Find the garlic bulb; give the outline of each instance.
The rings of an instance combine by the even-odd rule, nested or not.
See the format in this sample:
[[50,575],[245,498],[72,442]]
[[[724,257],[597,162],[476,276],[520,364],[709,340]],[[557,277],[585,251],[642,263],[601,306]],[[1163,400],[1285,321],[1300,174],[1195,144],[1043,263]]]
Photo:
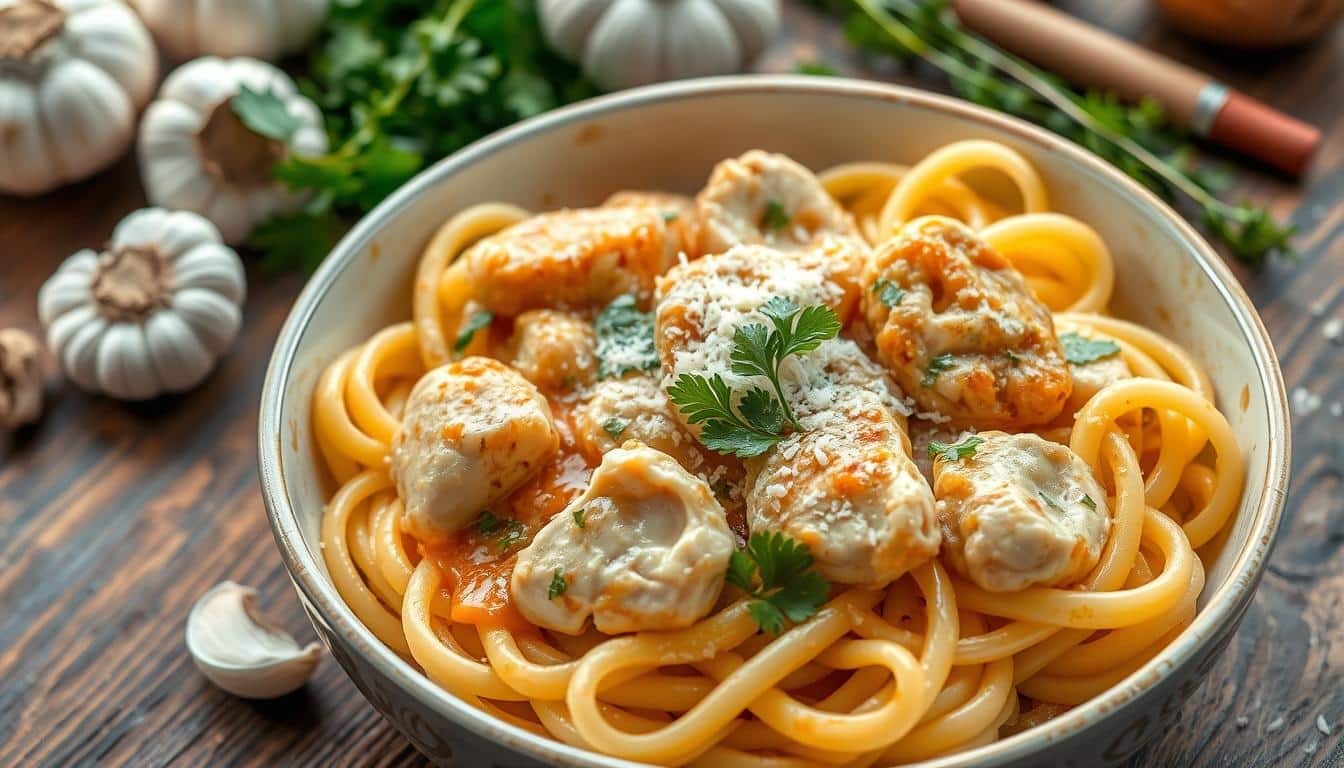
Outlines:
[[178,62],[208,54],[227,56],[249,56],[273,61],[301,49],[310,41],[328,13],[330,0],[236,0],[229,2],[214,0],[134,0],[137,9],[167,57]]
[[145,400],[162,393],[187,390],[202,381],[239,332],[245,288],[244,268],[235,252],[222,244],[218,231],[204,218],[188,212],[145,209],[130,214],[115,228],[108,249],[100,254],[86,248],[67,259],[39,291],[38,307],[50,347],[70,379],[84,389],[127,400]]
[[133,141],[135,117],[151,96],[158,73],[156,55],[150,35],[133,12],[121,0],[0,0],[0,193],[36,195],[97,172],[119,158]]
[[[265,62],[247,58],[223,59],[206,57],[181,66],[166,79],[157,98],[146,111],[141,126],[138,147],[141,175],[149,201],[154,205],[200,213],[216,225],[229,245],[243,242],[256,224],[278,213],[294,211],[303,206],[305,196],[291,192],[273,179],[273,166],[290,152],[308,156],[326,152],[327,140],[317,106],[298,93],[294,83],[284,72]],[[271,136],[245,122],[244,114],[259,112]]]
[[43,382],[39,357],[40,345],[30,334],[15,328],[0,329],[0,430],[13,430],[25,424],[35,422],[41,413],[43,397]]
[[567,57],[581,63],[586,73],[602,88],[612,90],[666,80],[741,72],[766,46],[780,25],[778,0],[539,0],[538,11],[546,37],[554,48]]
[[267,699],[284,695],[300,688],[312,674],[322,656],[322,647],[315,642],[302,647],[287,633],[261,616],[256,607],[256,590],[230,581],[224,581],[209,590],[198,599],[188,616],[185,639],[188,650],[199,670],[213,683],[229,693],[248,699]]

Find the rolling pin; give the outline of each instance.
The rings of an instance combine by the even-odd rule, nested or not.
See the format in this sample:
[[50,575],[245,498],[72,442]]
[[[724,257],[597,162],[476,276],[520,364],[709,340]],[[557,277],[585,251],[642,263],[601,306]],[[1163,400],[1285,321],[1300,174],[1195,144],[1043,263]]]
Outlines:
[[1107,89],[1132,102],[1148,96],[1160,103],[1168,119],[1202,137],[1297,177],[1305,171],[1320,140],[1320,130],[1235,90],[1208,75],[1101,30],[1046,5],[1024,0],[954,0],[953,8],[964,25],[1012,53],[1052,71],[1080,86]]

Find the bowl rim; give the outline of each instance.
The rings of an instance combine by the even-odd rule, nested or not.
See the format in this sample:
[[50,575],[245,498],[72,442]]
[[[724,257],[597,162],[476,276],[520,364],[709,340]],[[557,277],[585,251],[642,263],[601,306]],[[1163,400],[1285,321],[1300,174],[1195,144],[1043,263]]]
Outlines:
[[1244,492],[1258,492],[1247,546],[1238,554],[1231,572],[1186,630],[1139,669],[1089,701],[1040,726],[975,749],[918,763],[925,768],[955,768],[1024,758],[1095,723],[1148,692],[1177,668],[1191,662],[1222,629],[1238,623],[1265,569],[1276,536],[1287,491],[1291,457],[1290,423],[1286,390],[1270,337],[1246,292],[1227,265],[1193,226],[1153,193],[1086,150],[1031,124],[954,98],[914,88],[868,80],[782,75],[737,75],[670,82],[614,93],[553,110],[482,138],[419,173],[362,218],[336,246],[300,292],[277,338],[263,384],[258,427],[258,460],[263,499],[272,531],[286,568],[307,606],[385,677],[425,706],[505,747],[537,759],[576,766],[637,766],[643,764],[588,751],[535,735],[473,707],[449,693],[386,647],[355,615],[323,572],[316,553],[304,545],[296,511],[289,504],[282,459],[283,423],[282,403],[299,344],[319,303],[348,263],[360,255],[389,218],[431,187],[520,140],[605,115],[660,103],[716,96],[771,93],[893,101],[981,124],[1042,148],[1090,171],[1121,195],[1133,196],[1186,242],[1186,252],[1234,312],[1239,332],[1249,344],[1265,396],[1269,427],[1265,476],[1245,479]]

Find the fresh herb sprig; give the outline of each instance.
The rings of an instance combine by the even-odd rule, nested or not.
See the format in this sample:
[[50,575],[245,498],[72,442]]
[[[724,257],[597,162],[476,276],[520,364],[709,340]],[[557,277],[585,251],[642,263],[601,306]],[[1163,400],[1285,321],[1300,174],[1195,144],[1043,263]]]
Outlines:
[[315,268],[352,219],[364,213],[425,166],[502,127],[597,92],[574,68],[545,46],[533,1],[517,0],[338,0],[303,70],[301,89],[321,107],[332,150],[322,156],[285,158],[276,168],[276,177],[291,188],[313,194],[305,210],[272,219],[257,230],[250,244],[261,251],[266,264],[273,268]]
[[945,443],[931,439],[927,447],[927,453],[932,460],[956,461],[973,456],[977,448],[984,443],[984,438],[972,435],[954,443]]
[[1181,133],[1168,124],[1156,102],[1146,101],[1133,106],[1122,105],[1111,93],[1072,91],[1064,80],[1029,64],[967,30],[959,23],[946,0],[811,0],[816,6],[847,15],[846,37],[860,49],[872,53],[922,59],[947,75],[955,91],[968,100],[1033,121],[1091,150],[1127,174],[1168,199],[1184,196],[1194,203],[1205,226],[1241,261],[1257,269],[1273,256],[1292,257],[1295,227],[1278,222],[1267,209],[1250,204],[1232,205],[1215,197],[1226,184],[1225,175],[1193,166],[1193,151]]
[[735,332],[730,353],[731,371],[738,376],[757,376],[765,378],[773,392],[754,385],[741,392],[734,408],[734,394],[720,375],[681,374],[667,390],[670,399],[692,424],[701,424],[701,442],[712,450],[747,458],[760,455],[784,438],[786,426],[796,430],[801,428],[783,392],[781,366],[786,358],[811,351],[838,334],[841,324],[834,311],[822,304],[803,308],[783,297],[773,297],[759,308],[770,324],[752,323],[742,326]]
[[783,631],[786,619],[797,624],[815,615],[828,596],[830,585],[813,567],[814,559],[807,547],[778,532],[755,532],[751,536],[746,549],[733,552],[725,580],[753,598],[749,608],[752,618],[762,630],[777,635]]
[[1073,332],[1067,332],[1059,335],[1059,340],[1066,359],[1070,363],[1076,365],[1086,365],[1122,352],[1120,346],[1113,341],[1104,339],[1090,339]]

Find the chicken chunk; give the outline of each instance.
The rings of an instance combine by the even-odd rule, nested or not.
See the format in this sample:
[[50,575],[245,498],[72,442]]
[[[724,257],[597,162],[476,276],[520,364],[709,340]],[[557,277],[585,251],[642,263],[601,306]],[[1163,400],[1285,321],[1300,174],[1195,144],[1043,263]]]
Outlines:
[[874,254],[864,278],[864,312],[881,360],[922,410],[946,414],[956,426],[1011,429],[1049,423],[1062,411],[1073,385],[1048,309],[1035,298],[1019,273],[1005,259],[958,222],[940,217],[925,217],[911,222]]
[[671,402],[655,377],[648,375],[628,375],[619,379],[603,379],[587,389],[574,415],[575,437],[579,448],[590,458],[600,457],[627,441],[634,440],[671,456],[690,471],[698,471],[705,462],[705,456],[692,436],[685,431]]
[[911,459],[908,440],[893,415],[878,395],[862,388],[847,391],[843,406],[823,411],[803,419],[804,430],[791,435],[765,454],[749,479],[746,493],[748,526],[754,531],[779,531],[809,547],[822,574],[833,582],[881,587],[937,554],[940,538],[931,490]]
[[500,362],[482,357],[472,357],[430,370],[413,388],[391,447],[390,470],[404,504],[403,528],[420,538],[441,540],[467,525],[484,509],[530,478],[558,450],[559,439],[547,401],[528,380]]
[[677,261],[676,242],[668,237],[666,224],[658,211],[650,209],[600,208],[558,211],[534,216],[477,242],[462,255],[479,301],[497,315],[514,317],[531,308],[581,309],[605,304],[617,296],[632,293],[643,299],[651,296],[655,279]]
[[584,493],[547,523],[519,555],[511,577],[511,595],[522,614],[536,625],[568,634],[580,634],[591,614],[595,627],[604,634],[684,628],[707,614],[712,608],[722,588],[734,541],[721,507],[705,482],[689,474],[671,457],[632,440],[605,455]]
[[706,254],[721,253],[741,244],[767,245],[780,250],[795,250],[815,247],[827,239],[843,240],[863,251],[867,249],[851,217],[825,190],[812,172],[784,155],[752,150],[738,158],[725,160],[715,167],[706,186],[695,199],[702,228],[701,246]]
[[690,261],[701,256],[699,215],[694,200],[684,196],[661,192],[623,191],[615,194],[603,203],[603,207],[630,208],[656,211],[667,225],[667,235],[670,242],[669,249],[674,253],[683,253]]
[[1115,354],[1084,364],[1068,364],[1073,384],[1071,393],[1064,412],[1070,417],[1083,408],[1086,403],[1104,387],[1114,382],[1133,377],[1133,372],[1120,354]]
[[592,325],[585,319],[572,313],[541,309],[527,311],[516,318],[510,345],[512,352],[512,366],[526,378],[541,389],[552,392],[568,390],[593,382],[597,372],[596,339]]
[[[761,246],[740,246],[726,253],[706,257],[674,268],[659,281],[654,337],[668,385],[683,373],[721,375],[732,389],[748,383],[731,370],[730,359],[735,331],[751,323],[767,323],[760,307],[773,298],[787,299],[800,307],[823,304],[832,307],[843,323],[852,313],[857,301],[857,285],[852,281],[858,262],[830,258],[823,250],[787,254]],[[834,359],[840,346],[853,344],[836,338],[823,344],[783,372],[791,406],[813,393],[806,383],[823,376],[820,362]]]
[[1111,527],[1106,495],[1087,465],[1067,447],[1029,433],[982,432],[972,454],[963,458],[938,457],[934,467],[936,506],[945,541],[944,552],[953,568],[983,589],[998,592],[1018,591],[1031,586],[1066,586],[1081,580],[1097,563]]

